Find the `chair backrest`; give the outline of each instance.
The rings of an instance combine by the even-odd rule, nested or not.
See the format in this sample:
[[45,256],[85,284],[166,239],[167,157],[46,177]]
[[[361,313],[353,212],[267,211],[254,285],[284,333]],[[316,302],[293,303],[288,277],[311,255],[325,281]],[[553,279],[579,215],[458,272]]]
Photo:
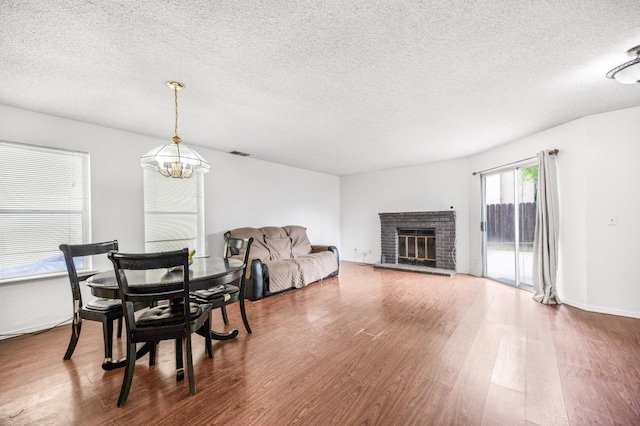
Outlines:
[[[136,326],[134,314],[134,302],[156,302],[165,300],[182,299],[185,312],[186,323],[190,323],[189,292],[189,272],[188,247],[181,250],[167,252],[136,254],[129,254],[112,251],[108,253],[108,258],[112,261],[125,314],[125,320],[130,330],[134,330]],[[167,284],[159,282],[151,287],[148,282],[145,286],[130,286],[127,276],[129,271],[135,271],[159,269],[172,269],[180,266],[183,270],[166,271],[171,278]]]
[[254,240],[252,237],[248,238],[239,238],[231,237],[229,232],[224,234],[225,242],[225,249],[224,256],[226,259],[240,256],[245,264],[241,280],[241,286],[244,287],[246,272],[248,266],[251,246]]
[[79,283],[95,273],[92,273],[79,276],[75,265],[74,258],[103,254],[113,250],[118,250],[118,240],[113,240],[113,241],[75,245],[65,244],[60,244],[59,249],[63,252],[71,286],[72,293],[74,301],[78,301],[79,307],[82,307],[82,301]]
[[225,244],[224,257],[229,258],[240,255],[244,257],[247,257],[249,253],[250,247],[253,242],[253,238],[239,238],[231,237],[227,231],[224,236],[225,240]]

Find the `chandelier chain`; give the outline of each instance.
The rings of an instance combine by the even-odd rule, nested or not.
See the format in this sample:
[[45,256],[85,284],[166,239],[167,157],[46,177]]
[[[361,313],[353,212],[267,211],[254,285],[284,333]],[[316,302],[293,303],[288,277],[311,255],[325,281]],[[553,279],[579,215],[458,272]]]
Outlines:
[[174,133],[177,138],[178,135],[178,96],[177,91],[178,93],[178,89],[177,85],[174,85],[174,93],[175,113],[175,120]]

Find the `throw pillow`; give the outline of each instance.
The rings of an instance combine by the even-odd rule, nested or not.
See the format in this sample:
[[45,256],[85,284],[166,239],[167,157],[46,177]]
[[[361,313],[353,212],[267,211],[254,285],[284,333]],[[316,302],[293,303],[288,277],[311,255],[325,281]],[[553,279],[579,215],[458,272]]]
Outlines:
[[271,238],[265,237],[265,243],[270,253],[270,260],[291,259],[291,241],[288,237],[284,238]]
[[291,240],[292,246],[292,257],[295,258],[302,256],[309,255],[312,251],[312,247],[310,242],[306,233],[306,228],[299,226],[286,226],[284,228],[289,236]]

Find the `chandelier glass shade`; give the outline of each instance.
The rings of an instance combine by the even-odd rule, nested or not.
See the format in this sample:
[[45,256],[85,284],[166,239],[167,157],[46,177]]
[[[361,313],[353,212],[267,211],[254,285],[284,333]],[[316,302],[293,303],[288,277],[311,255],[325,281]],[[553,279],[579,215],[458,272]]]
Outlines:
[[627,52],[629,56],[635,56],[635,58],[609,71],[606,76],[607,78],[614,79],[623,84],[633,84],[640,83],[640,46],[636,46]]
[[169,80],[166,84],[174,90],[175,118],[174,136],[171,144],[160,146],[153,149],[141,157],[140,161],[143,168],[152,169],[156,170],[165,177],[180,178],[190,178],[196,173],[200,172],[205,173],[209,171],[211,167],[209,163],[205,160],[194,150],[186,146],[181,144],[182,141],[178,135],[178,110],[177,91],[184,88],[184,84]]

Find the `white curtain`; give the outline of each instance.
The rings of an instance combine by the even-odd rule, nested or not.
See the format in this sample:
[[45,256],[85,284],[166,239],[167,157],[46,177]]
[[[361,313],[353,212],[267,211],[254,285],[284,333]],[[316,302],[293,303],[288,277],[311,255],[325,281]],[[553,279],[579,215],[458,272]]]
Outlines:
[[536,219],[533,260],[533,269],[534,299],[544,304],[561,304],[557,294],[558,239],[559,233],[559,209],[557,179],[556,155],[542,150],[538,155],[538,191],[536,211]]

